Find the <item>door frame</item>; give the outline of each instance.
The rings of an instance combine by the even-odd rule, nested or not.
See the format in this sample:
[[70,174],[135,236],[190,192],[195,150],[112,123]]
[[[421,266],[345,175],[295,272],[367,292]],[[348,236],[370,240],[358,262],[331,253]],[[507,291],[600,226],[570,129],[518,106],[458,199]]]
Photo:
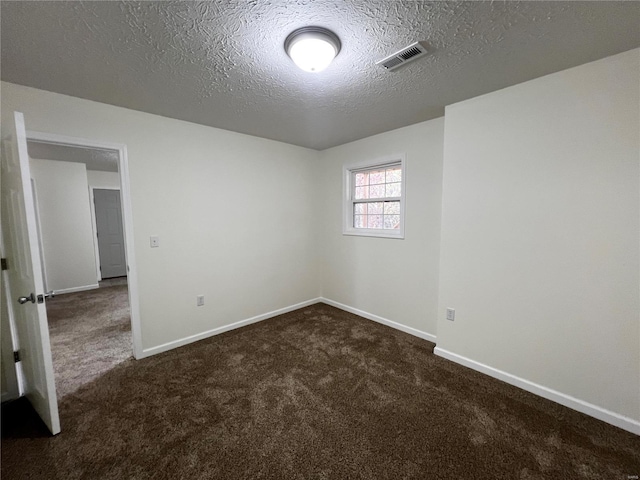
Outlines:
[[102,142],[76,137],[27,130],[27,139],[49,144],[112,150],[118,152],[118,172],[120,180],[120,190],[125,246],[125,256],[127,264],[128,290],[130,310],[133,354],[136,359],[143,358],[141,326],[139,308],[138,283],[137,265],[135,257],[130,181],[128,162],[127,146],[122,144]]
[[46,264],[44,246],[42,235],[41,218],[39,206],[38,196],[37,181],[32,177],[30,182],[32,190],[34,201],[34,209],[37,231],[38,241],[40,250],[41,264],[42,270],[44,291],[47,292],[49,291],[48,284],[48,277],[46,268]]
[[[120,200],[122,205],[122,194],[120,188],[95,186],[89,185],[89,191],[91,206],[91,216],[93,232],[94,248],[95,253],[96,265],[97,280],[100,281],[102,280],[102,276],[100,268],[100,258],[99,245],[97,233],[97,222],[95,208],[95,201],[94,190],[98,189],[103,190],[112,190],[120,192]],[[124,223],[124,217],[123,219],[123,225]]]

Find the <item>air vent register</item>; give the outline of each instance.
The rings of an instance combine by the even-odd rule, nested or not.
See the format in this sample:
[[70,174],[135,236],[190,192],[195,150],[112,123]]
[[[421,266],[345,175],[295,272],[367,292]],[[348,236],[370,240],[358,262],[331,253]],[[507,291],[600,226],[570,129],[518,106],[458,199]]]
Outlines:
[[421,42],[416,42],[401,50],[375,63],[381,66],[387,70],[394,70],[407,63],[415,60],[427,54],[427,50]]

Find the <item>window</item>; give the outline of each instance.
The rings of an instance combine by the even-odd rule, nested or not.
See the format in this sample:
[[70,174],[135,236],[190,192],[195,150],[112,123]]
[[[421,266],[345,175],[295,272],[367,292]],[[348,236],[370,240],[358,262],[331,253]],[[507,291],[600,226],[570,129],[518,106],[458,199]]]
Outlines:
[[404,155],[397,155],[389,159],[344,167],[344,217],[343,234],[397,238],[404,238],[404,222],[405,166]]

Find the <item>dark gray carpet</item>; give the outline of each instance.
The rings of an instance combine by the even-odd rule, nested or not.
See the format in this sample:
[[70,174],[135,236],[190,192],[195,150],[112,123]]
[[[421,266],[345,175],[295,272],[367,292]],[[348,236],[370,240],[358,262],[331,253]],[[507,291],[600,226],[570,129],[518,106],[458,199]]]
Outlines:
[[17,426],[6,433],[2,443],[2,477],[9,479],[29,478],[90,479],[417,479],[626,479],[640,473],[640,438],[631,434],[432,355],[433,344],[320,303],[141,361],[127,360],[62,399],[60,409],[63,432],[51,439],[36,428],[26,434]]

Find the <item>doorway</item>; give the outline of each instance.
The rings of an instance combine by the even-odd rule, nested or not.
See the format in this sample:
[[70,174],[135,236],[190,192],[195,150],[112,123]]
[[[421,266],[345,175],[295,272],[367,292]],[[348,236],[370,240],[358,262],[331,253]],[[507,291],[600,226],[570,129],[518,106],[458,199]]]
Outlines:
[[[117,217],[120,240],[116,242],[120,252],[120,260],[112,262],[114,267],[119,265],[119,270],[113,270],[106,275],[119,275],[103,279],[99,269],[100,263],[94,259],[92,280],[72,283],[59,289],[54,285],[59,278],[49,278],[48,289],[60,294],[47,301],[47,312],[49,316],[49,329],[54,359],[55,378],[59,391],[56,396],[60,398],[104,372],[105,368],[96,370],[96,364],[108,368],[131,357],[139,358],[142,351],[141,346],[135,258],[134,254],[128,174],[127,152],[125,145],[107,144],[77,138],[27,131],[27,141],[30,157],[74,163],[78,161],[76,153],[81,151],[98,160],[108,157],[112,160],[112,172],[94,166],[88,168],[87,183],[83,192],[87,204],[91,201],[88,218],[88,229],[94,233],[97,226],[93,200],[93,196],[97,190],[117,192],[117,214],[113,207],[107,211],[109,229],[113,226],[112,216]],[[44,156],[32,154],[31,144],[37,148],[48,148],[48,153],[56,150],[70,154],[58,159],[50,153]],[[64,259],[63,270],[72,271],[78,262],[75,256]],[[76,230],[75,226],[59,230],[60,241],[68,241],[70,234]],[[41,209],[36,211],[36,220],[41,234],[46,220]],[[95,249],[92,237],[90,249],[92,258],[99,258],[96,235]],[[76,217],[56,204],[62,216],[53,221],[65,217]],[[86,330],[83,341],[79,340],[80,332],[71,328],[79,325]],[[40,204],[47,204],[41,192],[35,192]],[[47,235],[41,237],[41,249],[47,249]],[[55,269],[43,269],[43,274],[51,277]],[[92,354],[101,352],[107,354],[98,359]],[[55,363],[61,366],[65,373],[61,376]],[[36,191],[40,185],[37,181],[33,184]],[[15,391],[22,395],[22,389],[18,387]]]
[[103,281],[116,278],[126,277],[126,266],[124,236],[122,217],[120,189],[96,188],[90,185],[93,209],[92,222],[95,226],[96,240],[96,258],[98,267],[98,280]]
[[[121,178],[118,166],[119,154],[118,150],[38,141],[28,135],[28,146],[35,193],[36,212],[43,255],[43,271],[47,288],[56,292],[46,303],[57,395],[60,400],[132,357],[132,334],[127,271],[125,235],[121,197]],[[72,262],[59,260],[73,258]]]

